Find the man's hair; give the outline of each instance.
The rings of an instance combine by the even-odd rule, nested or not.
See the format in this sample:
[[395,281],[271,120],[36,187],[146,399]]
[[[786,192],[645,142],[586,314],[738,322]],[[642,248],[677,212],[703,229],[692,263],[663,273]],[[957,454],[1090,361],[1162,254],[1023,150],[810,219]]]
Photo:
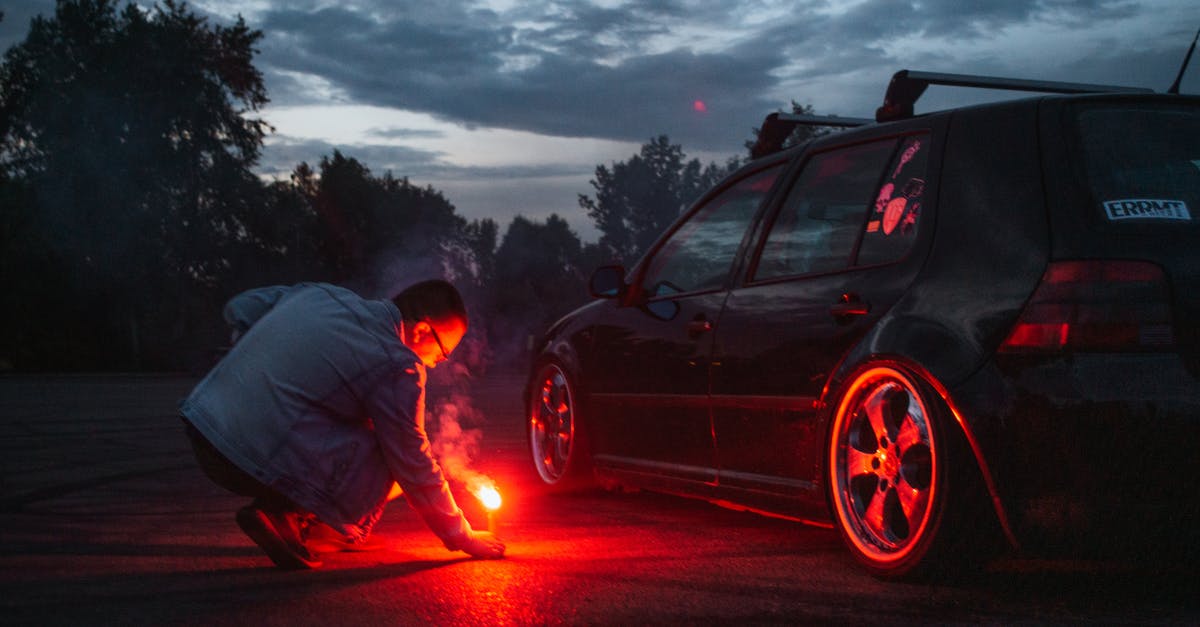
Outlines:
[[400,311],[403,318],[410,321],[419,321],[427,318],[431,320],[438,321],[455,318],[467,324],[467,313],[465,305],[457,289],[445,280],[427,280],[415,284],[405,289],[392,299]]

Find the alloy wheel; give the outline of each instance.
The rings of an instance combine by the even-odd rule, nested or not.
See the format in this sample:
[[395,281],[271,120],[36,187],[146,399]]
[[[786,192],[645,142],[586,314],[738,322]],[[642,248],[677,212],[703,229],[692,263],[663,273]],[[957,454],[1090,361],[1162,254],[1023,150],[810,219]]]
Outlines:
[[567,474],[575,439],[575,413],[573,396],[570,384],[564,372],[556,364],[543,367],[531,391],[529,426],[529,441],[534,464],[541,479],[548,484],[558,483]]
[[866,370],[855,379],[843,396],[835,417],[830,444],[830,471],[833,506],[844,535],[861,557],[881,568],[887,569],[925,551],[918,546],[926,543],[931,517],[937,507],[939,458],[929,408],[914,380],[900,370],[881,366]]

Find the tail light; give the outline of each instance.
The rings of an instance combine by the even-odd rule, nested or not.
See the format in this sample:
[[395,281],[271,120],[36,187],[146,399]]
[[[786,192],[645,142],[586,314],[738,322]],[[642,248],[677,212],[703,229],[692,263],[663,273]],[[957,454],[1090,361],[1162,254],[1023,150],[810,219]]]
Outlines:
[[1172,349],[1175,345],[1171,313],[1171,302],[1166,276],[1160,266],[1148,262],[1117,260],[1051,261],[1038,287],[1009,335],[1000,348],[1001,352],[1129,351],[1155,351]]

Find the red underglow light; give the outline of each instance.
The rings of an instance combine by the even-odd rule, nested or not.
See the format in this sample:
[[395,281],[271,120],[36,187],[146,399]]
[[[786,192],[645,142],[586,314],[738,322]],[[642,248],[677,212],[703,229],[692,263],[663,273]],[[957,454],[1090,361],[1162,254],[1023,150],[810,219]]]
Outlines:
[[705,102],[698,99],[693,102],[693,107],[694,111],[702,113],[707,112],[707,107]]

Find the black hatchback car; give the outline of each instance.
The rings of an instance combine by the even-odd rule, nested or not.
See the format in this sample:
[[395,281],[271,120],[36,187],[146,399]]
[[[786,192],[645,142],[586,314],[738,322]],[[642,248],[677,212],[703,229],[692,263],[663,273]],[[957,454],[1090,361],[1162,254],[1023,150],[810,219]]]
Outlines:
[[[582,480],[694,496],[717,503],[836,526],[854,556],[872,573],[887,578],[927,575],[980,564],[1005,544],[1039,550],[1104,548],[1152,538],[1172,550],[1196,548],[1200,508],[1192,490],[1200,471],[1200,187],[1200,98],[1105,87],[902,71],[895,75],[875,121],[832,120],[850,128],[792,149],[773,151],[798,116],[769,115],[759,139],[763,155],[721,183],[680,217],[633,268],[601,267],[592,278],[593,301],[554,324],[539,344],[526,393],[529,447],[538,476],[549,487],[566,487]],[[913,116],[912,105],[930,83],[1053,92],[1028,98]]]

